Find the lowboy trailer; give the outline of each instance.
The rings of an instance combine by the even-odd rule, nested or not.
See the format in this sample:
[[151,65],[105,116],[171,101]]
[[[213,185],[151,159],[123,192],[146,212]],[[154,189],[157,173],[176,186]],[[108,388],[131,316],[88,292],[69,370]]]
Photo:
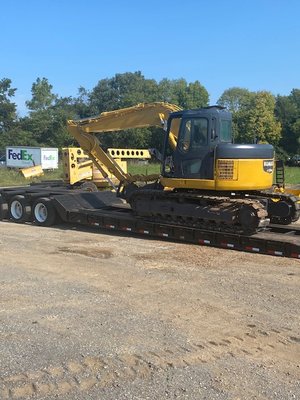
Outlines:
[[0,188],[0,220],[8,220],[18,223],[31,223],[41,226],[50,226],[61,223],[66,223],[70,225],[83,225],[102,230],[125,232],[146,237],[177,241],[228,249],[300,259],[300,225],[293,224],[285,226],[272,224],[263,230],[250,236],[223,232],[215,230],[213,231],[168,223],[148,221],[134,215],[130,207],[110,191],[96,192],[87,192],[79,190],[75,190],[59,181],[48,181],[42,183],[19,187]]

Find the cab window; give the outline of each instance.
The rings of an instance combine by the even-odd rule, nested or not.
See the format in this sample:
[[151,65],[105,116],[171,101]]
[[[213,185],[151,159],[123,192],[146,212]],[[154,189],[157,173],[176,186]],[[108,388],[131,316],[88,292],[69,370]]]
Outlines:
[[208,120],[205,118],[195,118],[193,119],[189,119],[183,120],[182,124],[181,131],[180,139],[178,144],[179,148],[182,152],[187,152],[190,150],[196,150],[202,147],[207,145],[208,141]]
[[223,142],[232,142],[232,125],[230,120],[221,120],[220,123],[220,141]]
[[205,118],[198,118],[193,120],[193,127],[192,144],[192,148],[195,149],[199,149],[199,148],[208,144],[208,120]]
[[191,131],[192,127],[191,120],[185,120],[184,119],[183,124],[181,131],[180,139],[178,144],[179,148],[182,152],[188,152],[190,148],[191,140]]

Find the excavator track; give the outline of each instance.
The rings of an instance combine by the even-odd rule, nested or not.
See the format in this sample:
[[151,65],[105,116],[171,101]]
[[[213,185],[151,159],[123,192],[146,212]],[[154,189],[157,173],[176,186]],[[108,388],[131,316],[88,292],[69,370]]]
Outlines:
[[147,189],[134,191],[128,200],[135,215],[148,221],[177,224],[176,225],[205,229],[213,231],[251,235],[268,226],[270,222],[266,208],[258,199],[238,198],[232,198],[228,196],[214,196],[196,193],[182,192],[171,192],[159,190],[152,190]]

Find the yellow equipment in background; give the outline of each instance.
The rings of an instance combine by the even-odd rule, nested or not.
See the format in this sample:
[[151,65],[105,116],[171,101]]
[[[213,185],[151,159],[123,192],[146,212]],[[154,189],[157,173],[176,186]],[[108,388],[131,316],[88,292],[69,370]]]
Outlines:
[[300,198],[300,189],[299,185],[295,185],[297,186],[293,188],[287,187],[285,187],[284,192],[296,196]]
[[[101,169],[95,165],[88,155],[79,147],[62,148],[63,176],[64,181],[72,185],[79,184],[83,185],[83,187],[87,187],[86,183],[93,183],[98,188],[106,188],[110,186],[114,187],[118,186],[119,182],[117,178],[107,168],[103,163],[100,163]],[[144,149],[130,149],[108,148],[107,153],[120,168],[127,174],[127,159],[145,160],[149,160],[151,156],[149,151]]]
[[37,165],[37,166],[28,167],[26,168],[20,169],[21,174],[27,179],[34,177],[36,177],[44,175],[44,173],[41,165]]

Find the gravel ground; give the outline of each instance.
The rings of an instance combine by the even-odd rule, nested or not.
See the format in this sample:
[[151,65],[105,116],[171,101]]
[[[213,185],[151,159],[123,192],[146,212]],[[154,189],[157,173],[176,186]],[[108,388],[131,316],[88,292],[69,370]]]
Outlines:
[[93,399],[97,400],[134,399],[205,399],[209,400],[268,399],[300,399],[300,317],[299,312],[300,260],[280,258],[156,240],[151,240],[84,229],[71,229],[64,225],[53,228],[43,228],[0,221],[0,399]]

